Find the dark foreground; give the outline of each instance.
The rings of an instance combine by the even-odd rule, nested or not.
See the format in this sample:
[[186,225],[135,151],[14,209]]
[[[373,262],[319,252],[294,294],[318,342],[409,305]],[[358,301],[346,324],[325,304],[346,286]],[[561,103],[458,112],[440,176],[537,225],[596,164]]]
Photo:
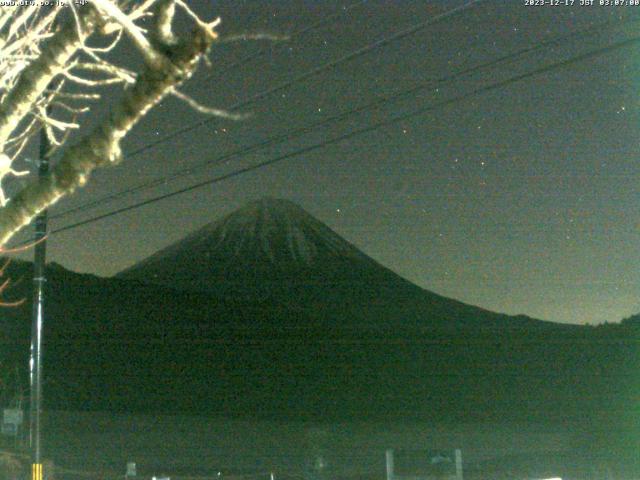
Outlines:
[[398,421],[322,423],[320,414],[317,422],[258,421],[219,419],[191,416],[162,416],[64,412],[45,413],[44,442],[45,457],[56,463],[56,478],[123,478],[127,462],[136,462],[138,477],[167,476],[175,480],[195,477],[228,478],[255,480],[282,479],[385,479],[385,450],[390,449],[414,449],[437,450],[461,448],[465,479],[536,478],[560,477],[566,479],[638,478],[632,464],[618,456],[607,456],[606,450],[594,448],[601,433],[586,430],[584,425],[556,424],[487,424],[439,425],[422,422]]

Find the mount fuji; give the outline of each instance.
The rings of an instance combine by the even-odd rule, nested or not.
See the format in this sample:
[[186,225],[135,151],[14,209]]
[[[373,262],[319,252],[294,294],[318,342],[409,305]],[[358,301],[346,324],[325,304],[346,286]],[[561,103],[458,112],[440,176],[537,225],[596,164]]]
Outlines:
[[[635,322],[597,327],[568,325],[490,312],[422,289],[379,264],[295,204],[282,200],[267,199],[253,202],[164,249],[113,278],[101,278],[50,265],[47,272],[47,317],[44,328],[47,358],[47,400],[49,408],[132,412],[203,413],[219,415],[301,418],[350,418],[377,417],[459,419],[500,418],[549,420],[626,411],[637,396],[637,385],[629,381],[638,374],[638,328]],[[19,280],[7,300],[25,298],[23,306],[4,310],[0,331],[4,365],[28,366],[32,268],[27,262],[14,261],[5,274]]]
[[171,245],[117,275],[120,279],[137,281],[148,284],[171,285],[181,290],[206,292],[227,300],[272,302],[305,312],[316,320],[371,328],[386,326],[426,327],[459,326],[463,324],[490,327],[525,327],[540,326],[547,323],[522,316],[512,317],[495,313],[444,297],[416,286],[372,259],[297,205],[287,200],[267,198],[253,202]]

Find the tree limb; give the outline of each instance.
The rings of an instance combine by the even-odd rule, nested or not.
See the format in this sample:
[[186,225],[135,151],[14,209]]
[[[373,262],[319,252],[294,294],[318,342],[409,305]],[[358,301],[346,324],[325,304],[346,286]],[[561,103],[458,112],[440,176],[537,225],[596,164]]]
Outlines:
[[[43,45],[42,52],[38,59],[25,68],[16,83],[3,99],[0,105],[0,153],[5,143],[15,128],[30,111],[56,75],[64,71],[66,64],[82,45],[74,22],[67,22],[50,40]],[[80,17],[85,32],[92,31],[96,25],[99,14],[92,8],[84,8]]]
[[93,0],[94,5],[106,15],[119,24],[143,57],[144,61],[157,67],[161,61],[160,57],[139,27],[135,25],[132,19],[127,15],[116,5],[109,0]]
[[[210,24],[206,24],[207,28],[198,27],[188,40],[181,41],[161,55],[162,61],[157,65],[145,64],[144,69],[130,88],[125,91],[123,99],[103,123],[77,143],[67,149],[48,177],[38,178],[30,183],[10,200],[6,207],[0,210],[0,246],[4,245],[17,231],[29,223],[37,214],[77,188],[84,185],[91,172],[98,167],[119,161],[121,157],[120,142],[136,123],[155,105],[193,74],[199,61],[216,37]],[[73,35],[77,38],[74,27]]]

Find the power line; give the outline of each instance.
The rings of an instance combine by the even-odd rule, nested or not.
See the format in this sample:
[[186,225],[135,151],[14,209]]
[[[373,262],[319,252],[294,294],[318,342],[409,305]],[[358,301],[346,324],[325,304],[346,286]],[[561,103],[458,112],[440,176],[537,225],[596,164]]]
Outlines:
[[[261,92],[245,100],[235,103],[226,110],[234,111],[260,100],[323,72],[364,55],[376,49],[416,33],[425,28],[439,23],[468,9],[485,0],[471,0],[458,7],[449,10],[428,20],[409,27],[390,36],[382,38],[320,66],[312,69],[293,78]],[[131,158],[170,140],[216,120],[216,118],[206,118],[168,134],[157,140],[132,151],[126,157]]]
[[565,35],[545,41],[510,54],[505,55],[493,61],[481,64],[435,79],[423,82],[412,88],[386,96],[381,96],[371,102],[297,129],[267,139],[225,154],[212,160],[208,160],[192,166],[174,172],[170,175],[140,183],[132,187],[107,195],[88,203],[74,207],[52,216],[53,219],[88,210],[126,195],[165,184],[191,174],[196,171],[209,166],[221,164],[235,157],[240,157],[269,146],[280,144],[297,138],[319,127],[335,123],[352,115],[376,108],[386,103],[393,102],[438,84],[451,82],[460,78],[467,77],[487,69],[493,68],[501,64],[513,63],[525,55],[534,53],[553,45],[562,44],[575,38],[590,35],[602,29],[614,26],[618,27],[624,24],[639,21],[635,17],[624,22],[614,23],[608,21]]
[[384,121],[346,133],[325,141],[320,142],[232,172],[209,179],[169,193],[164,194],[81,221],[52,230],[51,234],[59,233],[85,225],[159,201],[209,185],[215,184],[251,171],[275,164],[290,158],[315,151],[372,131],[427,113],[436,109],[463,101],[476,95],[489,92],[526,79],[546,73],[576,63],[602,55],[624,47],[632,45],[640,41],[640,36],[638,36],[580,55],[545,66],[474,90],[447,100],[442,101]]
[[[227,109],[233,111],[248,105],[279,91],[287,88],[294,84],[307,79],[317,74],[370,52],[375,49],[386,45],[394,41],[399,40],[457,14],[485,0],[472,0],[460,6],[447,11],[428,20],[412,26],[399,32],[366,45],[337,59],[315,68],[276,86],[259,93],[246,100],[236,103]],[[134,150],[124,157],[129,159],[172,139],[206,124],[216,120],[215,118],[206,118],[175,131],[165,136]],[[57,218],[79,210],[85,210],[84,205],[50,217]]]

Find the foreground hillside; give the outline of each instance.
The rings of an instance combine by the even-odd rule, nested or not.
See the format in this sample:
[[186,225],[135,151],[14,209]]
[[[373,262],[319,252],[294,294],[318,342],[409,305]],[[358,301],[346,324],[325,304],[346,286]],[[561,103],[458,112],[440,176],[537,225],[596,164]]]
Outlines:
[[[55,268],[49,272],[48,315],[45,325],[45,373],[48,405],[58,408],[128,411],[190,412],[271,417],[324,415],[337,418],[392,416],[461,419],[511,418],[553,420],[567,418],[590,419],[638,415],[638,330],[629,324],[592,328],[547,324],[540,329],[436,326],[392,328],[331,324],[288,306],[269,303],[227,301],[206,295],[78,274]],[[22,307],[3,311],[3,339],[6,362],[26,365],[30,324],[28,302]],[[28,277],[26,264],[14,264],[11,275]],[[18,287],[11,294],[28,297],[28,293]],[[30,284],[26,277],[20,286]]]
[[[570,434],[595,451],[614,451],[632,465],[638,448],[638,329],[631,324],[572,328],[551,324],[534,332],[526,329],[363,328],[316,325],[299,311],[267,304],[226,302],[209,296],[72,273],[56,267],[49,270],[48,316],[45,325],[45,400],[47,409],[143,413],[196,414],[227,418],[318,421],[383,420],[440,424],[479,422],[486,425],[512,423],[544,423]],[[3,310],[3,348],[5,364],[27,365],[30,307]],[[17,278],[29,265],[15,263],[11,274]],[[289,318],[289,328],[279,328],[272,319]],[[20,286],[29,285],[26,275]]]
[[[112,280],[73,273],[53,264],[48,270],[44,376],[47,407],[62,410],[199,414],[248,418],[341,420],[352,419],[421,419],[434,422],[510,422],[577,423],[594,434],[593,442],[630,451],[637,448],[640,389],[639,329],[637,320],[599,327],[571,326],[493,313],[424,291],[384,268],[295,207],[266,202],[254,204],[198,232]],[[6,295],[28,300],[22,307],[2,310],[3,365],[27,367],[30,320],[30,264],[15,261],[5,274],[22,281]]]

